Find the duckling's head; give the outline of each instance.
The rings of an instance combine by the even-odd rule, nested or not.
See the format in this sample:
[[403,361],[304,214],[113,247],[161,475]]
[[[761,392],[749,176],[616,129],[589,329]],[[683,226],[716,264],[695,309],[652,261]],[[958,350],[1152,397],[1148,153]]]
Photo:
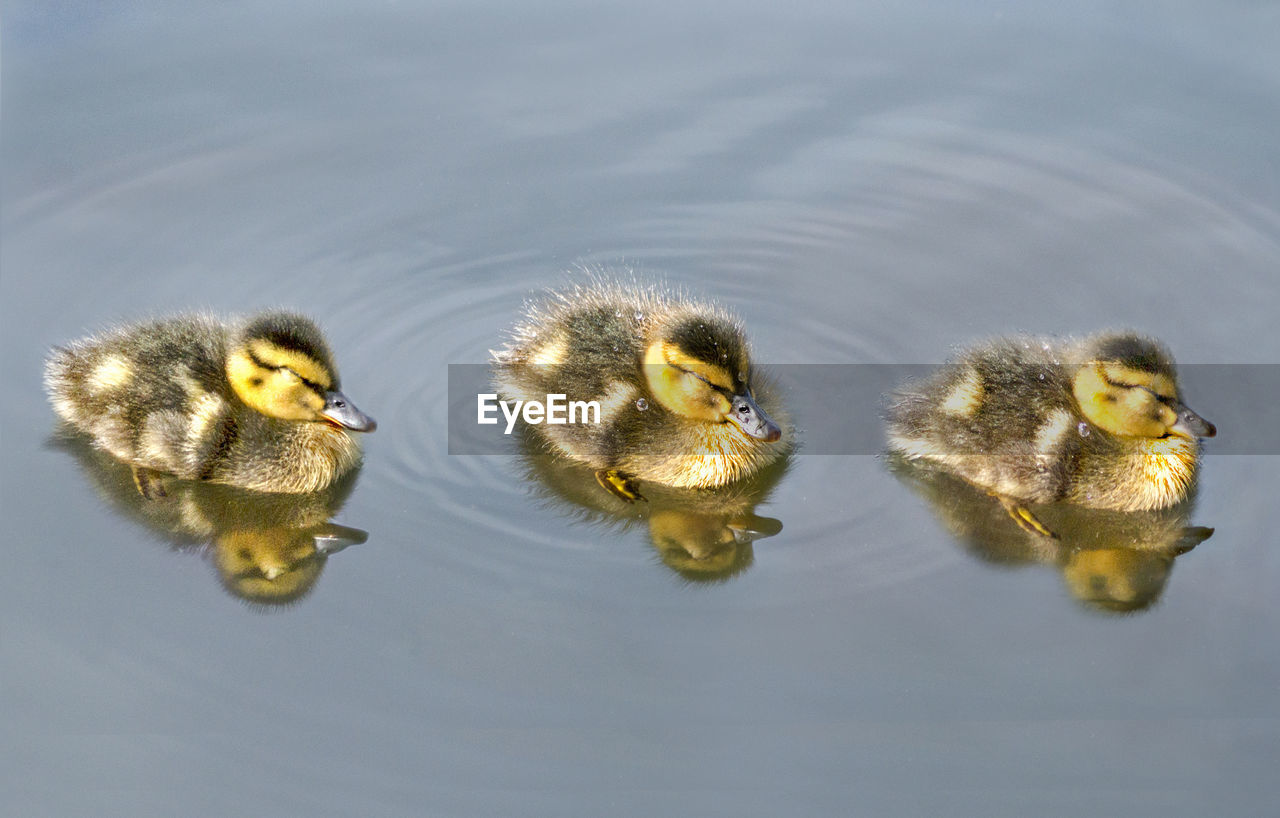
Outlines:
[[355,431],[368,432],[376,429],[376,422],[358,409],[339,389],[337,371],[327,344],[319,330],[309,319],[290,313],[274,312],[259,315],[248,322],[235,340],[227,358],[226,371],[228,379],[239,398],[249,407],[272,418],[303,422],[326,422],[336,427]]
[[645,378],[652,394],[666,409],[689,420],[708,423],[734,423],[747,437],[767,442],[778,441],[782,435],[781,427],[757,405],[750,385],[751,369],[744,332],[737,323],[723,316],[698,313],[678,315],[664,326],[644,352]]
[[1174,362],[1168,352],[1155,341],[1131,334],[1102,336],[1088,345],[1083,363],[1074,376],[1073,392],[1083,414],[1089,421],[1105,431],[1119,436],[1156,439],[1173,435],[1191,439],[1215,436],[1215,427],[1182,403],[1179,399]]

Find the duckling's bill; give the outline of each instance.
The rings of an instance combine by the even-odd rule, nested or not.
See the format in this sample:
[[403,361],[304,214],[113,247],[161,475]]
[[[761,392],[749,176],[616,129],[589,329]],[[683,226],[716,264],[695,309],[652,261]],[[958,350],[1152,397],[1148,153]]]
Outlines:
[[734,423],[749,437],[769,442],[775,442],[782,437],[782,428],[761,409],[750,395],[736,395],[731,400],[731,410],[726,418]]
[[331,390],[325,393],[325,404],[320,414],[323,419],[338,426],[354,431],[363,432],[373,432],[378,425],[375,420],[361,411],[341,392]]
[[1180,403],[1175,403],[1173,407],[1179,418],[1170,428],[1170,432],[1189,438],[1210,438],[1216,435],[1216,426],[1200,416],[1188,407]]

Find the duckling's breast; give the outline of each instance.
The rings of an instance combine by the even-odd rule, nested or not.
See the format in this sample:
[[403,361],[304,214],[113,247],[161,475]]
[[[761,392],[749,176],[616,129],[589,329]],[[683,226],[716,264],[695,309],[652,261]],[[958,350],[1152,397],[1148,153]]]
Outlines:
[[1072,481],[1069,500],[1084,506],[1122,511],[1148,511],[1171,507],[1186,500],[1195,484],[1200,451],[1198,441],[1175,435],[1155,439],[1145,438],[1125,439],[1097,432],[1094,443],[1082,449]]
[[276,420],[246,410],[239,414],[234,438],[216,453],[214,459],[204,465],[208,480],[266,492],[287,493],[307,493],[322,490],[359,463],[361,454],[360,444],[354,435],[325,422],[291,422]]
[[622,470],[638,478],[678,488],[714,488],[727,485],[749,476],[781,457],[789,444],[788,440],[772,443],[752,440],[731,423],[713,424],[704,423],[668,436],[663,444],[655,446],[635,446],[619,453],[618,461]]

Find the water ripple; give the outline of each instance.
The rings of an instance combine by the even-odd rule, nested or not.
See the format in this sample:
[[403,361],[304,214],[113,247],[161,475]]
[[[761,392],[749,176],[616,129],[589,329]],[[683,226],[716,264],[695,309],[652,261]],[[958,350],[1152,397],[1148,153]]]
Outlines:
[[[1117,324],[1161,333],[1186,359],[1223,359],[1240,351],[1238,332],[1223,338],[1200,331],[1194,318],[1231,312],[1240,292],[1266,291],[1280,253],[1280,220],[1269,210],[1235,198],[1198,178],[1087,150],[1017,135],[949,129],[938,133],[909,122],[877,121],[840,143],[809,145],[781,167],[758,172],[757,183],[774,195],[757,199],[680,204],[633,218],[592,239],[601,250],[566,266],[532,250],[474,259],[439,252],[385,274],[385,285],[365,291],[340,306],[341,322],[368,330],[343,350],[344,365],[384,375],[361,400],[384,424],[371,444],[371,484],[386,480],[385,490],[478,537],[580,551],[595,534],[557,520],[532,499],[512,458],[447,455],[447,365],[484,362],[528,300],[595,270],[660,280],[723,303],[745,318],[759,360],[769,363],[896,363],[942,361],[956,344],[1009,331],[1083,332]],[[785,535],[760,547],[760,561],[788,553],[772,570],[840,577],[839,585],[867,589],[904,582],[950,564],[947,557],[909,540],[930,537],[927,526],[907,535],[897,526],[903,500],[872,462],[802,454],[772,500],[770,513],[785,519]],[[443,558],[471,570],[539,570],[538,560],[514,546],[494,554],[460,553]],[[843,190],[815,196],[819,167],[849,180]],[[1250,354],[1280,354],[1251,345]],[[1215,285],[1197,287],[1208,273]]]

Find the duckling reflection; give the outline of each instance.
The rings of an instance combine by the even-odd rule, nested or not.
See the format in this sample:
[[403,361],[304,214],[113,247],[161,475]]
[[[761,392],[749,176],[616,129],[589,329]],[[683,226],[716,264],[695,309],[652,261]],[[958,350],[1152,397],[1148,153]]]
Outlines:
[[546,452],[526,429],[520,437],[523,467],[535,494],[547,500],[547,504],[581,521],[597,525],[613,536],[646,524],[652,545],[662,562],[685,581],[700,583],[725,581],[746,571],[754,562],[753,542],[776,535],[783,529],[780,520],[756,515],[754,509],[765,501],[789,467],[789,457],[778,460],[751,477],[719,489],[681,489],[653,484],[648,487],[644,500],[635,503],[601,490],[594,467]]
[[1059,503],[1036,506],[1035,514],[1058,535],[1051,539],[1018,524],[999,504],[991,503],[989,495],[945,471],[892,454],[885,460],[891,472],[929,502],[943,525],[969,553],[987,563],[1003,566],[1040,564],[1058,567],[1069,593],[1085,607],[1105,612],[1120,613],[1142,611],[1152,606],[1162,595],[1176,558],[1188,552],[1212,535],[1214,529],[1188,525],[1194,502],[1193,496],[1174,506],[1153,510],[1126,512]]
[[329,556],[349,546],[366,542],[367,532],[330,522],[355,487],[358,466],[322,491],[306,494],[273,494],[152,474],[145,488],[136,482],[134,469],[93,445],[89,438],[64,424],[49,443],[73,455],[95,488],[117,512],[150,530],[177,551],[195,551],[208,555],[226,592],[263,611],[299,601],[315,587]]

